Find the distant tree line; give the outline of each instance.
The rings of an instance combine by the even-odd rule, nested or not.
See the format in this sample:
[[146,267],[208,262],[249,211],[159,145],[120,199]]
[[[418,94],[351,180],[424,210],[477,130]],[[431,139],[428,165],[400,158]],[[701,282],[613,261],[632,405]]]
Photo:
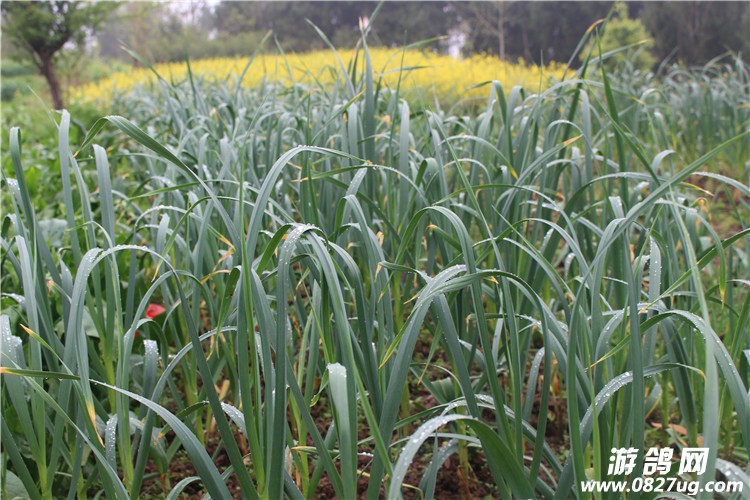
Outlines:
[[[326,48],[327,43],[309,23],[316,25],[333,45],[342,49],[354,46],[360,38],[360,22],[370,22],[369,44],[397,47],[431,39],[431,50],[494,54],[511,61],[520,58],[537,63],[555,61],[579,63],[579,58],[571,59],[585,31],[613,11],[612,22],[603,28],[602,49],[609,50],[651,38],[630,61],[644,70],[667,58],[689,64],[700,64],[728,52],[750,54],[750,1],[690,1],[630,2],[613,10],[614,1],[574,2],[497,1],[493,2],[459,1],[390,1],[380,5],[375,1],[267,2],[90,2],[57,0],[53,1],[2,2],[2,49],[4,58],[11,55],[31,61],[47,81],[55,108],[63,107],[62,94],[56,67],[66,52],[82,53],[85,46],[93,46],[99,58],[132,61],[124,46],[154,62],[250,54],[257,50],[268,31],[274,34],[263,50],[305,51]],[[370,19],[377,9],[377,20]]]
[[[170,12],[164,4],[135,3],[124,6],[119,19],[115,20],[98,36],[103,56],[125,57],[119,46],[119,39],[156,60],[180,60],[188,53],[193,57],[217,55],[233,56],[252,52],[267,31],[272,31],[278,44],[286,51],[302,51],[326,47],[325,43],[305,20],[309,20],[321,29],[336,47],[352,47],[359,38],[359,19],[370,16],[377,6],[377,2],[249,2],[223,1],[215,5],[191,4],[196,11],[185,21],[185,12]],[[427,39],[459,34],[463,40],[463,53],[484,52],[510,59],[522,58],[539,63],[553,60],[567,62],[585,31],[596,21],[605,17],[612,7],[613,1],[576,2],[572,1],[548,2],[507,1],[503,2],[406,1],[384,3],[372,28],[370,44],[398,46]],[[726,51],[750,53],[750,2],[669,1],[645,2],[628,2],[629,17],[641,21],[653,39],[652,52],[656,61],[669,57],[690,64],[701,64]],[[445,38],[431,46],[438,50],[448,51],[449,42]],[[269,50],[276,48],[271,41]]]

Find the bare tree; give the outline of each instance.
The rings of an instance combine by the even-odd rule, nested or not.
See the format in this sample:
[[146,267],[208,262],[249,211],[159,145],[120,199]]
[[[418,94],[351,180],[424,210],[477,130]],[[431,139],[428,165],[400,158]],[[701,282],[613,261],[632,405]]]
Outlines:
[[506,14],[506,1],[500,0],[501,1],[483,2],[459,2],[456,4],[459,9],[463,9],[469,16],[472,22],[476,22],[480,24],[483,30],[498,38],[498,55],[502,60],[506,60],[506,40],[505,27],[508,20]]

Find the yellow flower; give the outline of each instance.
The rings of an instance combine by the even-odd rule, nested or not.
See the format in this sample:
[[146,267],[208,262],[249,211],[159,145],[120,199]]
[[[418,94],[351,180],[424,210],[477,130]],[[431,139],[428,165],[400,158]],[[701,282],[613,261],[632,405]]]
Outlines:
[[[520,60],[512,64],[492,56],[478,54],[462,59],[455,59],[445,55],[411,50],[405,52],[399,49],[374,48],[369,51],[375,77],[394,90],[398,85],[406,96],[432,98],[433,92],[442,100],[454,100],[468,98],[485,98],[489,92],[486,86],[476,87],[476,85],[498,80],[506,90],[518,85],[534,91],[562,78],[565,66],[556,62],[543,68]],[[245,75],[241,85],[248,87],[258,86],[263,80],[289,85],[293,83],[314,84],[318,82],[329,84],[342,77],[339,63],[332,51],[316,51],[307,53],[289,54],[284,57],[272,54],[258,55]],[[126,72],[116,73],[104,79],[73,89],[74,100],[105,103],[110,102],[114,96],[130,92],[139,86],[152,85],[156,79],[152,72],[145,68],[134,68]],[[236,80],[250,60],[244,57],[231,58],[217,58],[191,61],[193,75],[209,81]],[[164,80],[178,82],[188,77],[186,63],[164,63],[153,66]],[[345,65],[354,60],[355,50],[343,50],[338,53]],[[363,58],[358,59],[361,71]]]

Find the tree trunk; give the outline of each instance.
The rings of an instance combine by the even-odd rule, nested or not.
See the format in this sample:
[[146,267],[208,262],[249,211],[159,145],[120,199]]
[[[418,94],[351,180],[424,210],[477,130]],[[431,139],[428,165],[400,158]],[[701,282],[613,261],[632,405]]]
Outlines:
[[522,42],[523,46],[524,56],[527,62],[534,62],[530,51],[529,46],[528,36],[525,23],[521,23],[522,38]]
[[506,61],[505,48],[505,32],[504,28],[505,24],[505,0],[501,0],[499,3],[498,28],[499,42],[499,56],[502,61]]
[[47,81],[51,95],[54,109],[59,110],[64,108],[61,88],[54,67],[51,56],[40,56],[42,73]]

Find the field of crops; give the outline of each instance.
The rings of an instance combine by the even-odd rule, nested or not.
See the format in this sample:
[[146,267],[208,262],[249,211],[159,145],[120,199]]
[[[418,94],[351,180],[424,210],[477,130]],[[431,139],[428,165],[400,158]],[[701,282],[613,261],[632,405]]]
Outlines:
[[[71,141],[72,115],[55,113],[56,143],[27,144],[17,128],[3,146],[2,297],[2,465],[6,490],[28,498],[152,497],[341,498],[589,498],[578,486],[583,479],[606,479],[612,447],[639,450],[634,475],[641,475],[644,449],[671,447],[677,462],[684,448],[708,447],[707,472],[688,481],[739,480],[750,491],[750,331],[750,139],[750,69],[738,58],[698,69],[666,71],[658,77],[625,70],[609,74],[592,64],[564,76],[559,69],[491,72],[486,59],[445,73],[438,68],[386,71],[434,63],[429,55],[406,62],[399,51],[346,52],[319,73],[321,55],[269,58],[244,72],[240,61],[207,61],[166,69],[147,86],[145,68],[112,92],[111,80],[80,91],[116,113],[87,126],[85,140]],[[45,197],[31,196],[26,175],[42,165],[59,167],[61,188]],[[446,105],[467,88],[482,101]],[[294,78],[261,78],[271,65]]]

